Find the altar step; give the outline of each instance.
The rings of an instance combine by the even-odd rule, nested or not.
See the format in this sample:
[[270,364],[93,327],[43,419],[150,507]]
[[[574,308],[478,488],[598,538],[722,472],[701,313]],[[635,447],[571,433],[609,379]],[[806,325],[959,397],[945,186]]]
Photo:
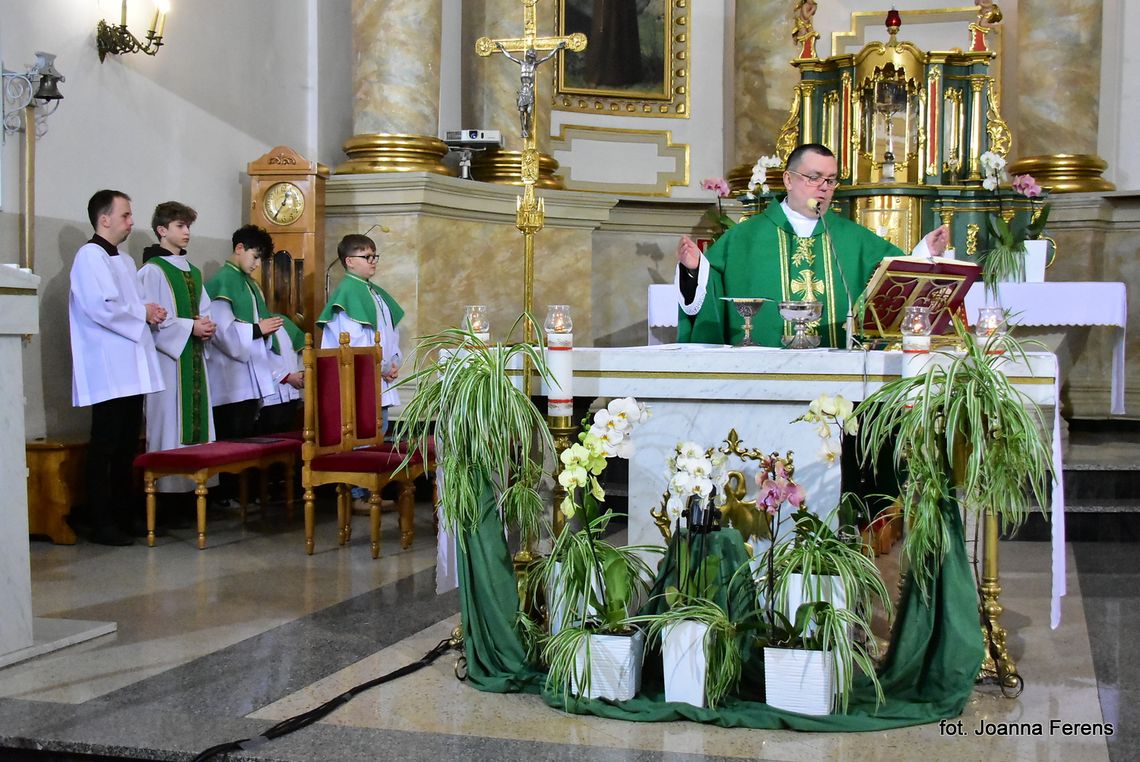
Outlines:
[[[1140,541],[1140,421],[1113,419],[1109,420],[1077,420],[1070,423],[1069,445],[1065,455],[1064,470],[1067,540],[1079,542],[1125,542]],[[1025,540],[1044,540],[1050,536],[1049,523],[1036,511],[1014,537]]]

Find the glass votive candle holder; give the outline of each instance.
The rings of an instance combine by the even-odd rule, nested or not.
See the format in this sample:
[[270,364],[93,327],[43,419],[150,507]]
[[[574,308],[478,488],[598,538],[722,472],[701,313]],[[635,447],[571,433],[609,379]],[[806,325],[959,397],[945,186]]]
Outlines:
[[980,338],[984,338],[988,341],[1001,338],[1006,332],[1006,323],[1004,311],[1000,306],[988,306],[979,308],[975,334]]
[[469,305],[465,307],[462,327],[467,330],[471,331],[480,341],[487,342],[490,338],[490,326],[489,319],[487,315],[487,307],[484,305]]

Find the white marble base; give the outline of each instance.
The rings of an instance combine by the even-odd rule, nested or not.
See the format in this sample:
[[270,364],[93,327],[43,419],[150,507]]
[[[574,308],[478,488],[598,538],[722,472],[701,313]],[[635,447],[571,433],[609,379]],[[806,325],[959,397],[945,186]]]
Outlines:
[[0,654],[0,668],[37,657],[117,631],[117,623],[111,622],[41,618],[35,618],[32,623],[33,636],[31,645],[8,653]]

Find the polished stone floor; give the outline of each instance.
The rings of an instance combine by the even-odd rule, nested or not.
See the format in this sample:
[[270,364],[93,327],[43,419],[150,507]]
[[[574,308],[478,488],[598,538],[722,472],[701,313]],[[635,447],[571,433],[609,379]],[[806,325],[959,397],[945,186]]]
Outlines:
[[[31,547],[36,616],[118,622],[117,633],[0,670],[0,748],[4,759],[78,759],[77,754],[146,759],[189,759],[212,744],[258,735],[273,723],[418,658],[447,635],[459,616],[456,593],[435,594],[435,544],[429,507],[422,507],[413,548],[401,552],[395,536],[395,517],[387,515],[381,559],[373,562],[368,553],[366,520],[359,518],[351,545],[339,549],[328,518],[318,525],[317,554],[305,556],[301,529],[272,514],[242,527],[233,517],[211,519],[208,550],[196,551],[192,530],[174,531],[155,547],[54,546],[36,541]],[[1140,760],[1139,657],[1132,635],[1140,624],[1140,546],[1133,543],[1074,543],[1069,546],[1068,590],[1060,629],[1049,630],[1049,549],[1046,543],[1009,541],[1002,545],[1002,598],[1011,651],[1026,682],[1022,697],[1008,700],[988,686],[977,689],[962,718],[963,735],[951,735],[937,724],[876,733],[821,734],[715,728],[689,723],[630,723],[561,714],[532,696],[483,694],[454,679],[451,654],[412,676],[366,691],[312,727],[228,758],[255,760],[584,759],[619,760],[768,759]],[[981,723],[1043,723],[1043,737],[976,736],[973,730]],[[1113,735],[1064,735],[1049,728],[1053,720],[1063,723],[1112,723]]]

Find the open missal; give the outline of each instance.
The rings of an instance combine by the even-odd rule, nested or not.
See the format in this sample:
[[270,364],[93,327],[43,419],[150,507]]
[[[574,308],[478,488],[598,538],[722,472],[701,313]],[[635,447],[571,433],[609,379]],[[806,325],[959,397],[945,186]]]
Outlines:
[[879,264],[861,298],[864,307],[861,326],[864,337],[898,338],[901,334],[900,324],[906,308],[913,305],[929,307],[932,336],[952,333],[952,315],[962,315],[963,303],[967,293],[980,275],[980,266],[968,261],[940,258],[901,256],[883,259]]

